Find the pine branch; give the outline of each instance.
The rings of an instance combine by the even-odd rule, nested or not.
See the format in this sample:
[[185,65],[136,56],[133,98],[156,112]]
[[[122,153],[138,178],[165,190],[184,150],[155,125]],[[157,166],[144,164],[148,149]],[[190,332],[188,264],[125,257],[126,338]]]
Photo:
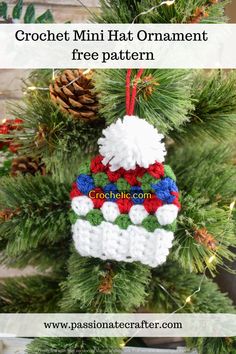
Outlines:
[[[173,168],[177,177],[178,185],[182,193],[182,209],[178,221],[178,229],[175,235],[175,243],[170,255],[174,258],[178,260],[183,267],[191,271],[203,271],[207,265],[211,271],[215,271],[217,264],[223,264],[226,258],[230,261],[236,258],[229,247],[235,245],[235,223],[229,209],[230,204],[234,199],[236,195],[236,168],[233,162],[234,150],[232,146],[211,144],[196,144],[190,143],[183,146],[184,147],[174,145],[170,150],[168,156],[168,162]],[[214,262],[210,263],[208,261],[212,255],[218,255]]]
[[60,170],[64,163],[69,160],[71,156],[77,156],[77,160],[81,161],[87,156],[96,153],[98,148],[97,141],[101,134],[104,124],[103,120],[87,123],[82,122],[74,119],[70,116],[61,112],[59,108],[54,105],[49,96],[48,91],[37,91],[30,92],[26,95],[24,104],[17,104],[11,108],[12,114],[24,120],[23,129],[18,131],[14,136],[5,136],[5,138],[13,138],[15,143],[20,145],[19,150],[24,155],[31,156],[42,157],[44,161],[48,163],[47,168],[57,175],[61,175]]
[[24,82],[27,87],[29,86],[44,87],[44,88],[49,87],[50,84],[56,74],[62,71],[61,69],[35,69],[30,72],[28,77],[27,78]]
[[[232,262],[235,258],[235,254],[230,250],[230,246],[236,246],[235,235],[235,225],[229,210],[225,210],[216,206],[207,206],[199,200],[194,199],[190,195],[184,197],[182,202],[183,208],[178,220],[178,228],[175,234],[175,239],[173,248],[171,250],[171,257],[179,262],[183,268],[191,272],[192,271],[203,272],[206,266],[213,274],[216,270],[216,266],[224,264],[225,260]],[[199,237],[196,239],[196,233],[203,234],[203,229],[206,234],[212,235],[214,242],[214,246],[199,242]],[[215,256],[214,262],[209,262],[210,256]]]
[[69,247],[71,242],[69,234],[68,236],[68,240],[63,240],[56,242],[52,245],[45,246],[44,244],[40,244],[37,248],[19,252],[20,253],[13,257],[11,255],[9,256],[6,250],[7,245],[6,241],[3,245],[1,254],[0,259],[0,263],[12,268],[17,268],[22,269],[29,265],[32,266],[39,271],[43,272],[49,269],[53,272],[53,274],[67,275],[65,268],[65,265],[70,255]]
[[37,276],[25,277],[10,278],[0,283],[0,311],[3,313],[19,313],[17,312],[26,313],[32,312],[31,313],[58,312],[58,301],[61,296],[59,286],[59,280],[51,279],[47,276],[35,275]]
[[190,194],[196,199],[200,198],[205,200],[205,204],[210,204],[215,203],[228,207],[236,195],[236,165],[234,164],[234,160],[236,152],[233,145],[205,143],[199,142],[194,143],[193,142],[180,146],[173,145],[170,150],[167,156],[168,162],[172,167],[176,174],[179,188],[187,195]]
[[50,177],[35,176],[26,176],[28,177],[8,178],[0,178],[0,210],[7,208],[14,211],[14,215],[7,221],[0,223],[0,234],[3,239],[7,240],[7,247],[6,252],[7,256],[12,257],[18,256],[25,252],[29,252],[43,246],[48,247],[64,239],[70,238],[69,203],[69,186],[57,183]]
[[[172,312],[184,305],[187,297],[191,295],[194,291],[198,289],[202,276],[184,271],[176,262],[168,262],[161,267],[157,268],[152,271],[152,276],[149,307],[150,307],[151,311],[161,313]],[[236,310],[231,301],[226,294],[221,293],[216,283],[214,283],[211,279],[205,278],[202,283],[200,292],[191,297],[191,302],[184,307],[181,312],[204,313],[235,313]]]
[[[136,115],[144,118],[164,133],[174,129],[178,131],[183,123],[189,120],[187,116],[189,110],[193,108],[190,97],[191,85],[191,77],[190,72],[183,70],[174,70],[146,69],[143,74],[140,82],[138,85],[138,90],[136,108]],[[100,95],[101,108],[100,112],[105,118],[108,124],[110,124],[125,115],[125,90],[126,70],[114,70],[99,70],[95,75],[95,86],[97,91]]]
[[[187,298],[197,290],[202,279],[202,275],[197,275],[193,273],[188,273],[181,268],[177,263],[168,262],[163,266],[153,270],[152,275],[150,294],[149,308],[152,312],[167,313],[173,312],[185,304]],[[235,313],[236,310],[231,301],[226,294],[221,293],[216,283],[214,283],[211,279],[205,278],[202,283],[200,292],[193,296],[191,296],[191,301],[180,311],[186,313]],[[186,338],[187,346],[192,349],[197,349],[199,354],[234,354],[236,338]]]
[[89,354],[95,354],[99,352],[106,354],[118,354],[120,351],[120,346],[122,343],[122,339],[118,338],[37,338],[27,346],[26,353],[29,354],[44,354],[46,353],[51,354],[58,353],[65,354],[69,354],[83,352]]
[[[75,250],[69,261],[68,269],[69,273],[68,279],[62,284],[62,288],[64,295],[61,304],[62,311],[77,312],[85,311],[96,312],[123,312],[131,311],[145,302],[146,291],[146,287],[149,282],[150,269],[139,263],[107,262],[94,258],[81,257]],[[104,281],[110,266],[112,275],[112,285],[108,292],[104,290]]]
[[[158,8],[147,14],[140,16],[136,19],[135,23],[210,23],[222,23],[227,21],[224,12],[224,8],[230,2],[228,1],[190,0],[191,1],[179,0],[171,6],[167,6],[165,5]],[[94,16],[92,20],[101,23],[132,23],[135,17],[141,13],[146,11],[159,3],[153,3],[153,0],[143,0],[137,1],[133,0],[129,1],[123,0],[100,0],[101,6],[101,10],[99,14]],[[202,16],[197,16],[198,10],[199,8],[202,12]]]
[[213,354],[211,353],[218,354],[235,354],[236,342],[236,337],[214,338],[199,338],[195,337],[197,338],[186,338],[187,346],[191,349],[195,348],[197,349],[199,354]]
[[[53,155],[43,158],[45,164],[53,177],[53,179],[59,183],[72,184],[77,178],[80,165],[86,161],[90,161],[93,156],[94,158],[94,154],[89,153],[84,155],[83,158],[79,153],[78,155],[78,150],[74,150],[66,152],[59,149],[54,151]],[[96,148],[98,148],[98,144]]]
[[195,103],[195,107],[189,114],[189,120],[182,128],[180,132],[175,131],[170,132],[170,136],[177,142],[182,144],[186,141],[192,142],[193,140],[202,141],[207,138],[223,142],[230,141],[235,137],[236,129],[236,76],[234,71],[226,72],[214,70],[207,74],[205,71],[198,70],[195,71],[192,90],[192,98]]

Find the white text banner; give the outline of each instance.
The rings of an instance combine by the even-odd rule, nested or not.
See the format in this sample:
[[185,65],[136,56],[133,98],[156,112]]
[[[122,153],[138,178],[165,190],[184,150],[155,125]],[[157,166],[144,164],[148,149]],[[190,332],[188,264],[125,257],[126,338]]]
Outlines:
[[134,337],[227,337],[236,336],[236,314],[91,314],[87,313],[85,314],[0,314],[0,337]]
[[55,24],[49,25],[33,24],[2,24],[0,28],[0,68],[102,68],[206,68],[236,68],[236,47],[235,43],[236,33],[236,24],[222,24],[218,25],[210,24],[113,24]]

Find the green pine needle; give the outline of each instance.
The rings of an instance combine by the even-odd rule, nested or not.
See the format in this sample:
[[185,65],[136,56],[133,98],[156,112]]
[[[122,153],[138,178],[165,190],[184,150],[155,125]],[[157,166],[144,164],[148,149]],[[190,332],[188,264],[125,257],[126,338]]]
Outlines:
[[[198,271],[202,272],[206,266],[214,273],[217,265],[223,265],[226,258],[230,261],[234,260],[235,256],[229,247],[235,245],[235,222],[229,209],[230,205],[236,196],[236,168],[233,164],[234,152],[232,145],[221,144],[223,145],[195,143],[192,142],[183,146],[175,146],[171,147],[168,155],[168,161],[172,167],[177,177],[177,183],[182,194],[182,209],[178,219],[178,228],[176,233],[174,246],[171,251],[171,257],[177,260],[186,269],[190,271]],[[212,235],[215,240],[216,245],[212,249],[205,244],[199,244],[194,237],[195,231],[201,229],[206,229],[208,233]],[[217,255],[214,262],[210,263],[208,261],[212,255]]]
[[[190,72],[183,70],[173,70],[145,69],[138,87],[137,99],[135,113],[140,117],[144,118],[156,127],[163,133],[167,132],[174,129],[178,131],[183,123],[189,120],[187,115],[189,110],[193,108],[190,97],[191,85],[191,77]],[[95,79],[96,89],[100,97],[101,108],[100,112],[104,117],[109,125],[114,122],[119,118],[123,118],[125,114],[125,90],[126,70],[110,70],[99,70],[95,75]]]
[[[229,210],[225,210],[216,206],[206,206],[199,201],[193,199],[190,195],[183,198],[183,209],[178,219],[178,227],[175,236],[174,246],[171,250],[170,256],[181,264],[182,267],[189,271],[203,272],[206,267],[213,273],[216,272],[216,266],[224,264],[225,260],[234,261],[236,256],[230,248],[232,246],[236,246],[235,233],[235,226]],[[201,229],[207,229],[208,234],[212,235],[215,241],[215,247],[201,243],[194,238],[195,231]],[[214,262],[209,262],[210,256],[215,256]]]
[[180,132],[176,131],[171,132],[170,135],[175,141],[182,144],[186,141],[202,141],[210,138],[221,142],[230,141],[235,137],[236,129],[236,76],[235,71],[225,72],[214,70],[206,74],[206,71],[196,70],[193,74],[192,101],[195,102],[195,106],[193,110],[189,112],[189,121],[184,124]]
[[207,338],[186,338],[186,342],[189,348],[190,349],[197,348],[199,354],[235,354],[236,352],[236,339],[235,337],[215,338],[209,338],[205,337]]
[[146,292],[146,287],[149,282],[150,272],[149,268],[139,263],[134,263],[112,262],[111,265],[113,273],[112,290],[110,294],[104,294],[98,290],[106,274],[106,267],[107,263],[96,258],[82,257],[75,251],[74,251],[69,261],[68,269],[69,273],[68,279],[62,285],[64,295],[61,302],[61,309],[67,312],[76,311],[105,312],[124,312],[131,311],[145,302]]
[[[228,0],[224,1],[220,1],[214,4],[213,4],[208,0],[177,0],[174,5],[168,6],[164,5],[155,9],[147,14],[141,15],[136,19],[135,23],[189,23],[194,15],[197,8],[204,7],[208,15],[207,17],[203,17],[200,19],[200,23],[221,23],[226,22],[227,18],[225,17],[224,10],[225,6],[230,2]],[[101,23],[132,23],[136,16],[161,3],[161,1],[145,0],[114,0],[100,0],[101,6],[101,10],[99,14],[94,16],[92,20]]]
[[59,287],[58,286],[59,280],[53,279],[53,280],[48,276],[37,275],[33,276],[12,278],[10,278],[0,282],[0,313],[32,313],[57,312],[59,309],[57,304],[61,296]]
[[0,223],[0,234],[3,239],[7,240],[7,248],[6,252],[8,256],[13,257],[37,248],[41,245],[52,245],[56,242],[66,239],[70,236],[69,205],[69,194],[70,186],[57,183],[50,177],[39,176],[31,176],[12,178],[0,178],[0,210],[8,209],[12,210],[15,214],[10,220]]
[[83,352],[87,354],[95,354],[99,352],[106,354],[119,354],[120,350],[120,344],[122,343],[122,339],[118,338],[37,338],[30,343],[27,347],[26,352],[28,354],[52,354],[56,353],[65,354],[69,354]]
[[35,90],[37,91],[30,92],[26,95],[24,104],[17,104],[11,108],[12,113],[17,117],[21,118],[24,122],[22,130],[14,131],[13,139],[15,143],[20,145],[19,149],[20,153],[30,156],[38,156],[43,158],[47,165],[48,172],[52,172],[59,180],[63,174],[60,170],[66,171],[68,166],[68,161],[76,158],[76,163],[81,162],[84,158],[96,153],[98,149],[97,141],[101,134],[104,124],[102,119],[95,122],[86,123],[73,119],[70,115],[64,114],[59,109],[50,99],[48,92]]
[[176,262],[167,262],[166,264],[152,271],[152,278],[149,305],[152,312],[167,313],[175,311],[184,305],[187,297],[194,293],[199,287],[200,282],[201,284],[201,290],[191,297],[191,303],[189,303],[180,311],[186,313],[190,312],[195,313],[235,313],[236,310],[231,301],[226,294],[221,293],[216,283],[206,277],[202,280],[202,275],[187,272],[180,267]]
[[190,194],[196,199],[205,199],[206,204],[216,203],[228,207],[236,195],[236,167],[234,163],[234,157],[236,152],[233,144],[219,144],[207,142],[207,143],[198,142],[194,143],[192,142],[179,147],[175,145],[170,150],[167,157],[168,161],[174,170],[177,177],[177,183],[180,189],[186,194]]
[[[44,242],[37,246],[37,248],[32,248],[24,250],[20,250],[13,258],[7,247],[7,240],[2,240],[4,241],[1,248],[1,242],[0,245],[2,252],[0,258],[0,262],[8,267],[23,269],[28,266],[32,266],[39,271],[42,272],[46,271],[50,269],[55,274],[64,275],[66,276],[67,274],[65,266],[70,256],[69,248],[71,241],[71,236],[69,232],[68,239],[56,241],[52,245],[48,245],[48,243],[46,240],[46,248]],[[10,246],[14,248],[14,244]]]

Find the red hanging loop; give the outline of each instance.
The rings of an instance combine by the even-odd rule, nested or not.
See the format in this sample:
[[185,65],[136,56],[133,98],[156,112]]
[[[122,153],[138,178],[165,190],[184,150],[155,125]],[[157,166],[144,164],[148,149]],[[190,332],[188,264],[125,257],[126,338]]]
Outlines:
[[128,69],[127,71],[126,80],[126,114],[130,116],[132,116],[134,112],[136,96],[137,94],[137,88],[138,82],[143,72],[143,69],[139,69],[134,81],[134,85],[133,85],[131,97],[130,96],[130,92],[131,74],[132,69]]
[[133,115],[135,106],[135,102],[137,91],[137,85],[140,78],[143,72],[143,69],[140,69],[137,74],[134,82],[131,98],[130,103],[129,111],[129,115]]
[[126,111],[127,115],[129,115],[130,105],[130,88],[131,74],[132,70],[130,69],[127,70],[126,81]]

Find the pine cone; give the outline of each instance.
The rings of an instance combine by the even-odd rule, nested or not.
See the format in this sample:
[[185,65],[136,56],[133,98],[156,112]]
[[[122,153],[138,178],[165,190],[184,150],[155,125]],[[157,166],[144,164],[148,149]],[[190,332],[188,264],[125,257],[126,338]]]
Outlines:
[[99,288],[99,292],[105,294],[111,294],[113,286],[113,279],[112,275],[108,274],[104,277],[104,278],[102,283],[100,284]]
[[193,24],[200,23],[200,22],[203,18],[207,18],[209,16],[207,10],[206,12],[206,7],[202,6],[203,7],[197,7],[195,12],[194,14],[188,22]]
[[207,230],[208,229],[203,228],[201,229],[196,229],[194,233],[194,238],[196,242],[203,245],[209,249],[210,250],[215,250],[217,246],[217,242],[213,235],[210,234]]
[[99,292],[103,294],[107,294],[107,295],[111,294],[113,287],[113,279],[114,275],[111,263],[107,262],[105,266],[106,273],[105,274],[99,287]]
[[11,219],[15,216],[20,213],[20,210],[18,209],[14,210],[7,208],[3,210],[0,210],[0,221],[7,221]]
[[157,86],[161,85],[155,80],[151,74],[149,75],[144,77],[142,81],[145,86],[144,87],[144,91],[143,89],[144,94],[144,98],[146,99],[153,94],[153,93]]
[[62,74],[55,79],[55,82],[50,85],[50,94],[52,101],[59,105],[62,111],[70,114],[76,119],[81,119],[86,121],[93,120],[97,119],[98,115],[98,100],[96,95],[92,91],[94,87],[92,82],[92,78],[93,72],[91,71],[85,75],[82,70],[65,70]]
[[12,161],[11,172],[11,176],[16,176],[20,174],[24,174],[22,175],[28,174],[35,175],[36,173],[40,173],[41,175],[45,175],[46,173],[46,168],[44,163],[38,157],[38,159],[27,156],[19,156],[21,157],[14,158]]

